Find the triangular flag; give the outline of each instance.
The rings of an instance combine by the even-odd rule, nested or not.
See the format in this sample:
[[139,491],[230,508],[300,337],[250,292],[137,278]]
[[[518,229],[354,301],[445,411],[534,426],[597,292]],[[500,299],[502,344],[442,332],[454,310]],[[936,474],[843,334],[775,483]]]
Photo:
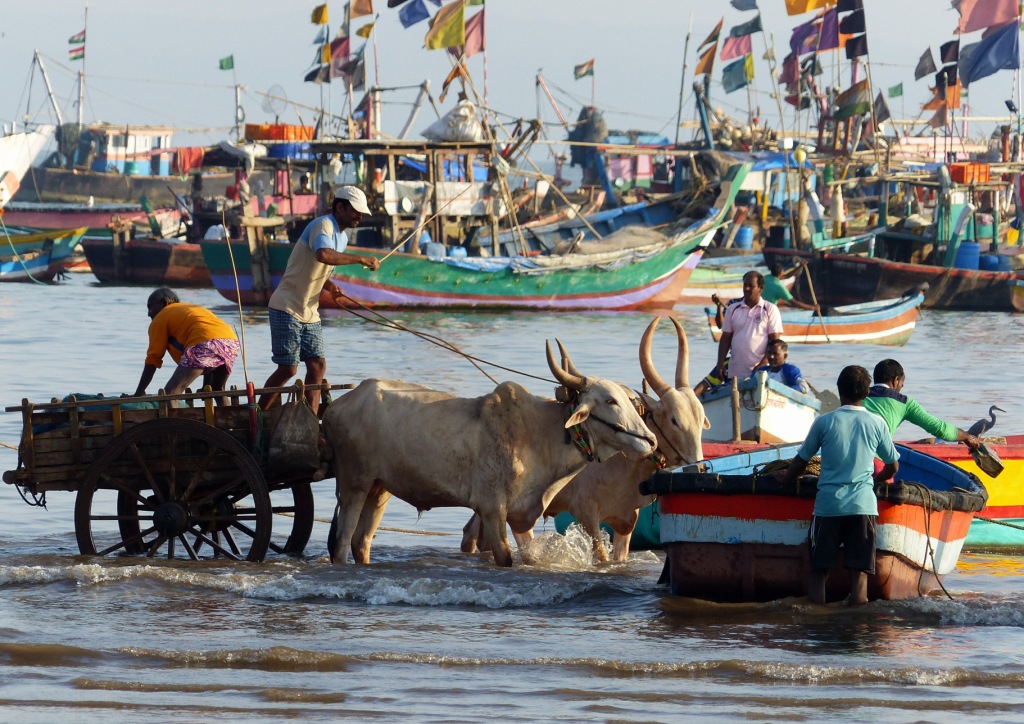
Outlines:
[[698,46],[698,50],[702,49],[706,46],[713,43],[717,43],[724,21],[724,16],[718,23],[706,39]]
[[330,82],[330,66],[324,65],[313,69],[304,76],[304,82],[312,82],[317,84],[328,83]]
[[711,74],[713,71],[714,60],[717,48],[717,44],[714,44],[702,54],[695,68],[695,75],[706,74],[704,75]]
[[465,0],[457,0],[441,7],[431,21],[430,28],[425,36],[425,45],[427,49],[442,49],[465,44],[465,31],[464,12]]
[[879,91],[872,107],[872,118],[876,131],[883,122],[892,118],[890,111],[881,91]]
[[360,37],[365,38],[369,37],[373,29],[375,22],[371,22],[358,29],[355,34]]
[[313,42],[314,45],[321,45],[327,42],[329,37],[328,32],[328,28],[325,26],[321,26]]
[[315,7],[311,14],[311,23],[318,25],[326,25],[328,22],[328,7],[326,3]]
[[442,85],[442,91],[439,97],[439,102],[443,103],[446,97],[450,85],[458,78],[463,78],[463,85],[468,75],[464,67],[461,62],[456,62],[452,70],[445,79]]
[[80,44],[85,42],[86,38],[86,30],[84,29],[73,36],[69,37],[68,42],[70,44]]
[[350,51],[350,40],[348,36],[336,37],[330,44],[330,58],[332,62],[342,60],[346,60]]
[[352,0],[350,10],[350,19],[354,19],[360,17],[374,14],[373,4],[372,0]]
[[945,104],[944,104],[939,107],[934,115],[927,123],[928,126],[936,129],[945,127],[948,123],[948,110]]
[[933,73],[937,70],[930,47],[921,56],[915,69],[915,80],[919,80],[924,77]]

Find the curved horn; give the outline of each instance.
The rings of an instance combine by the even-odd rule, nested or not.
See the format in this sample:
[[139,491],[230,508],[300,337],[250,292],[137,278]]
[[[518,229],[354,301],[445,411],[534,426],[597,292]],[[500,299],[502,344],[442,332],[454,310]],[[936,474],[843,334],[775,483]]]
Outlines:
[[564,367],[572,374],[578,376],[582,379],[585,377],[574,365],[569,354],[563,344],[556,338],[556,342],[560,351],[562,358]]
[[677,389],[682,388],[689,387],[689,370],[688,347],[687,337],[684,329],[680,322],[674,317],[670,317],[676,329],[678,340],[678,352],[675,378],[675,385]]
[[662,317],[657,315],[648,326],[642,337],[639,352],[639,362],[644,377],[651,385],[656,394],[661,398],[670,388],[667,384],[659,375],[654,366],[651,356],[651,347],[653,335]]
[[[581,389],[584,381],[582,377],[562,369],[556,361],[549,342],[546,341],[546,352],[549,368],[556,380],[565,387],[577,390]],[[556,340],[560,349],[564,352],[564,347]]]

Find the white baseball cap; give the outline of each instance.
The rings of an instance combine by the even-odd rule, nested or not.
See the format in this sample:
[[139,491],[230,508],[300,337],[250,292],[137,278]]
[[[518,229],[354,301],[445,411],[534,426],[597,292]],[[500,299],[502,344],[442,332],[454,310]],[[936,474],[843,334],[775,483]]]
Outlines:
[[366,197],[363,191],[354,186],[339,186],[335,188],[334,195],[335,200],[340,199],[347,200],[357,212],[367,215],[371,215],[371,211],[368,207]]

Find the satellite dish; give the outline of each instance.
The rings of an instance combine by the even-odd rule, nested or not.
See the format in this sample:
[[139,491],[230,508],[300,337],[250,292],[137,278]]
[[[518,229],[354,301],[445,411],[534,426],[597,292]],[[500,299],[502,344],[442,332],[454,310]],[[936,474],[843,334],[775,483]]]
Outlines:
[[264,95],[261,105],[263,111],[270,114],[277,116],[287,108],[287,98],[285,89],[277,84],[273,84]]

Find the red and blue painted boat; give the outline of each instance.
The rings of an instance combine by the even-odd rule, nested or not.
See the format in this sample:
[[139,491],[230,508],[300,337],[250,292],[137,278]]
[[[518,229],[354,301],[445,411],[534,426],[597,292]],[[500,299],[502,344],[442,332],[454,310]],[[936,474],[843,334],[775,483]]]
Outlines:
[[[833,343],[864,343],[880,345],[902,346],[908,342],[916,325],[919,310],[925,299],[925,291],[915,291],[900,297],[824,309],[821,315],[812,310],[784,308],[781,312],[786,341],[790,343],[816,344]],[[721,330],[715,323],[715,310],[705,307],[712,338],[717,342],[721,336]]]
[[[719,601],[764,601],[806,594],[809,571],[807,536],[813,509],[817,478],[805,475],[789,486],[778,482],[773,476],[758,474],[766,464],[793,458],[800,446],[793,444],[725,456],[656,475],[641,484],[641,493],[658,495],[661,543],[666,552],[666,577],[673,594]],[[899,445],[900,469],[895,482],[875,484],[878,506],[876,572],[869,576],[868,598],[893,600],[925,595],[940,586],[942,577],[955,569],[975,514],[985,508],[987,490],[975,475],[910,447]],[[838,600],[849,592],[849,580],[841,560],[829,577],[827,593],[829,600]]]

